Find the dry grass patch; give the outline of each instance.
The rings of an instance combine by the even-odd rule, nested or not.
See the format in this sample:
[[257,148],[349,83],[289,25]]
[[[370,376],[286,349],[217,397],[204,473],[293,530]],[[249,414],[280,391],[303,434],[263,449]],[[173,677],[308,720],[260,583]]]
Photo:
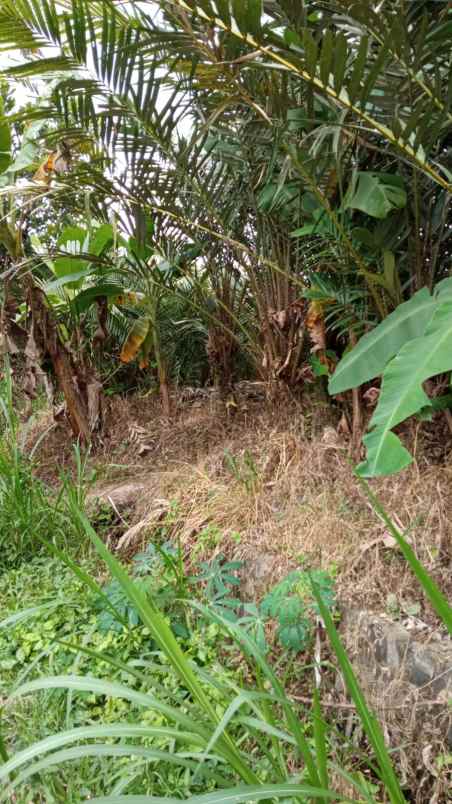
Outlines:
[[[103,485],[117,478],[142,482],[147,487],[126,519],[131,526],[146,518],[165,499],[172,510],[171,533],[177,533],[186,549],[187,559],[212,557],[220,552],[229,557],[246,561],[262,554],[273,556],[275,581],[303,559],[315,567],[338,567],[340,596],[345,603],[381,611],[387,608],[389,594],[398,601],[401,617],[405,606],[420,601],[422,618],[434,624],[435,620],[407,565],[394,546],[355,477],[347,457],[348,445],[338,434],[330,416],[326,422],[296,402],[268,406],[260,400],[247,400],[234,418],[221,414],[214,399],[182,401],[170,423],[162,417],[158,401],[151,397],[111,400],[102,442],[90,461]],[[413,547],[446,594],[452,592],[452,467],[447,463],[431,465],[420,449],[417,437],[417,463],[399,475],[371,482],[372,487],[402,530],[408,530]],[[48,414],[42,414],[27,435],[28,443],[34,445],[46,429],[35,455],[40,461],[40,474],[50,481],[63,466],[70,466],[71,445],[62,424],[52,427]],[[137,549],[161,527],[161,517],[150,523]]]

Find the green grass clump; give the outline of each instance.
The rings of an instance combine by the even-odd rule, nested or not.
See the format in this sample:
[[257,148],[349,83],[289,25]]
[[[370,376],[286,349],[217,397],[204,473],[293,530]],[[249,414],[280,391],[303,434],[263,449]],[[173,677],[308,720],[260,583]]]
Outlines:
[[[161,751],[171,751],[175,738],[166,732],[169,721],[164,711],[156,711],[151,705],[143,707],[116,695],[108,695],[108,687],[115,684],[159,698],[163,707],[176,707],[184,711],[188,692],[180,684],[174,670],[159,652],[150,631],[133,620],[127,628],[113,621],[108,629],[109,615],[101,598],[86,588],[84,582],[59,560],[37,557],[30,562],[4,573],[0,596],[0,609],[4,618],[0,625],[0,698],[7,701],[1,716],[1,730],[8,754],[16,754],[52,733],[90,726],[139,725],[153,737],[152,748]],[[193,784],[184,766],[160,760],[158,772],[141,759],[81,756],[62,764],[57,774],[48,770],[18,785],[19,800],[36,802],[79,801],[81,795],[99,795],[108,790],[112,779],[130,780],[130,792],[145,791],[159,795],[178,790],[182,793],[205,791],[205,777],[202,773]],[[219,625],[203,623],[187,632],[183,645],[191,661],[202,667],[212,667],[216,660],[216,645],[220,630]],[[47,688],[32,696],[12,697],[17,687],[26,683],[38,683],[50,674],[69,679],[76,675],[98,679],[99,689],[69,690]],[[94,558],[88,558],[79,563],[79,570],[97,575],[100,567]],[[102,579],[101,584],[108,597],[111,583]],[[213,692],[213,698],[221,709],[221,692]],[[222,670],[221,677],[232,681],[232,674]],[[155,588],[156,574],[150,575],[149,580]]]
[[[65,479],[57,493],[46,487],[36,476],[36,468],[32,451],[27,456],[21,446],[19,420],[14,408],[10,373],[7,369],[0,388],[0,574],[46,552],[45,541],[75,554],[79,532],[67,507],[69,496],[75,497],[83,505],[83,475],[85,467],[80,453],[76,451],[77,480],[74,484]],[[82,537],[81,541],[86,543],[86,539]]]

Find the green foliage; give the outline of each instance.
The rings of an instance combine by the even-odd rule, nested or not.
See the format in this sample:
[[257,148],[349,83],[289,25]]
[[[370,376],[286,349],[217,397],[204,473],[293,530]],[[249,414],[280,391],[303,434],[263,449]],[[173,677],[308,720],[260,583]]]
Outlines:
[[[239,746],[243,739],[260,745],[276,736],[303,753],[313,774],[317,772],[310,749],[311,738],[306,737],[270,668],[265,671],[274,686],[278,709],[281,701],[293,735],[278,727],[281,718],[269,710],[268,695],[251,695],[249,705],[246,691],[236,692],[224,672],[198,672],[196,661],[191,663],[191,655],[196,658],[196,640],[189,638],[182,652],[150,597],[143,596],[141,586],[133,583],[111,556],[109,561],[115,579],[139,612],[142,625],[128,634],[94,632],[96,641],[109,646],[107,651],[90,648],[91,637],[78,643],[77,671],[61,673],[58,663],[51,668],[60,674],[24,682],[13,693],[10,699],[17,707],[28,693],[41,691],[40,696],[56,695],[65,709],[65,701],[70,701],[71,718],[69,728],[37,743],[25,753],[17,752],[0,768],[5,794],[29,791],[42,796],[49,789],[55,791],[52,769],[72,758],[72,784],[62,768],[57,776],[75,795],[81,791],[80,784],[90,797],[114,790],[115,762],[119,762],[119,779],[127,793],[172,794],[178,791],[185,796],[196,792],[237,786],[236,773],[248,785],[247,794],[259,799],[263,790],[276,791],[276,787],[266,788],[266,782],[279,783],[284,792],[308,793],[308,768],[294,784],[287,786],[287,771],[279,769],[279,757],[267,762],[268,752],[250,761]],[[141,640],[141,656],[146,657],[146,639],[152,638],[159,650],[143,660],[123,663],[123,646],[136,644],[131,636],[135,633]],[[81,675],[80,671],[87,661],[94,667],[102,667],[111,679]],[[218,639],[218,626],[205,626],[204,617],[201,622],[204,639]],[[90,725],[76,728],[80,706],[88,712]],[[155,776],[143,766],[140,757],[159,764],[159,774]],[[95,780],[91,770],[90,759],[101,763]],[[120,745],[104,741],[108,737],[122,737]],[[131,756],[127,768],[118,760],[122,756]],[[82,631],[87,626],[83,611],[80,620]],[[320,796],[322,788],[316,781],[314,794]],[[224,756],[225,762],[218,766],[217,756]],[[95,542],[103,554],[105,549],[96,538]],[[121,659],[110,652],[119,649]],[[140,738],[139,744],[133,743],[130,738]],[[61,696],[64,690],[69,690],[69,697]],[[8,775],[14,767],[19,774]]]
[[210,561],[201,562],[199,566],[199,573],[191,580],[202,584],[204,593],[211,604],[218,606],[226,606],[233,609],[240,605],[240,601],[235,598],[231,598],[231,591],[235,589],[237,591],[240,584],[240,580],[237,574],[243,567],[243,562],[237,561],[225,561],[221,554],[216,556]]
[[294,570],[267,593],[260,604],[250,601],[243,601],[236,596],[240,583],[237,573],[245,571],[243,562],[226,562],[220,554],[209,562],[201,562],[200,572],[189,580],[197,584],[201,583],[201,590],[211,605],[226,619],[245,631],[263,654],[267,653],[270,647],[267,641],[265,632],[266,626],[271,620],[277,624],[276,636],[282,648],[298,653],[309,648],[313,635],[318,609],[316,602],[313,597],[311,583],[315,582],[325,604],[331,611],[335,605],[334,582],[331,573],[321,570]]
[[[14,727],[14,743],[4,742],[2,751],[4,762],[0,769],[5,801],[13,793],[44,801],[64,795],[67,801],[84,794],[89,797],[123,793],[174,798],[175,791],[184,797],[209,790],[217,801],[233,793],[237,801],[280,795],[342,800],[333,790],[330,755],[329,726],[323,718],[318,696],[314,697],[312,717],[296,709],[243,623],[224,618],[219,607],[194,606],[203,616],[192,621],[193,629],[178,646],[155,604],[158,585],[146,595],[140,579],[155,567],[156,551],[149,550],[136,561],[137,582],[127,575],[80,515],[90,539],[107,562],[130,607],[138,612],[140,622],[130,630],[101,632],[97,626],[96,599],[64,565],[35,559],[30,567],[10,572],[3,608],[15,612],[0,627],[0,652],[6,693],[10,695],[3,721],[8,736],[13,715],[19,716],[20,728]],[[341,768],[361,800],[377,801],[384,790],[390,801],[400,804],[405,800],[376,719],[367,705],[329,613],[334,601],[331,577],[323,571],[299,571],[288,576],[269,593],[264,606],[272,616],[292,626],[301,609],[293,603],[299,599],[312,616],[319,615],[323,620],[358,714],[373,751],[373,763],[382,788],[349,768]],[[218,637],[227,633],[238,644],[264,685],[248,691],[215,662]],[[441,616],[450,621],[450,607],[437,597],[434,585],[408,552],[407,558]],[[31,570],[33,580],[26,603],[39,604],[19,613],[17,592]],[[305,760],[305,769],[295,779],[289,769],[300,754]],[[408,548],[401,534],[394,533],[402,548]],[[378,506],[389,528],[394,532],[392,522]],[[23,718],[30,694],[34,703]],[[49,735],[35,742],[42,728]],[[249,606],[243,617],[256,615]],[[14,680],[21,686],[10,691]],[[237,775],[245,781],[237,787]],[[159,773],[151,771],[157,761]],[[72,759],[69,771],[64,764]]]
[[[188,596],[190,579],[186,577],[180,549],[176,551],[168,542],[161,546],[157,544],[149,543],[145,551],[134,556],[131,567],[131,574],[142,591],[151,594],[169,617],[173,631],[180,636],[187,636],[188,632],[182,614],[180,603]],[[137,626],[139,622],[139,615],[135,606],[131,605],[123,589],[117,580],[113,579],[103,589],[106,598],[99,598],[96,605],[99,611],[98,622],[99,629],[105,633],[113,630],[119,633]]]
[[[20,8],[9,2],[0,21],[0,42],[5,51],[35,51],[34,59],[4,70],[9,83],[53,78],[50,95],[13,115],[17,138],[15,169],[5,174],[10,179],[33,166],[26,154],[66,145],[72,151],[66,175],[52,175],[48,188],[41,188],[50,206],[59,195],[73,212],[70,228],[58,233],[58,245],[73,252],[55,256],[52,302],[80,289],[78,304],[73,304],[67,339],[88,346],[78,336],[80,325],[95,334],[94,300],[109,300],[109,321],[108,358],[112,359],[135,325],[146,335],[138,350],[126,350],[124,356],[156,370],[164,401],[168,383],[223,381],[226,388],[243,372],[296,387],[306,375],[300,297],[322,271],[333,284],[344,284],[341,302],[336,288],[326,312],[329,327],[339,333],[342,341],[388,315],[412,289],[428,285],[447,270],[448,201],[452,177],[448,139],[451,131],[449,9],[421,7],[397,18],[390,4],[377,12],[362,0],[350,4],[344,20],[315,2],[296,15],[286,2],[217,4],[176,1],[156,16],[142,5],[94,4],[81,0],[60,6],[41,0],[21,0]],[[117,280],[125,291],[141,289],[147,303],[119,309],[115,302]],[[227,61],[234,63],[241,91],[238,95],[225,72]],[[204,37],[213,30],[219,48],[207,54]],[[95,239],[110,241],[113,227],[115,248],[107,254]],[[31,268],[41,278],[43,263],[34,255]],[[97,222],[97,234],[89,244],[83,234]],[[35,187],[26,191],[25,209],[34,204]],[[189,35],[180,21],[187,12],[191,18]],[[186,115],[190,119],[189,136],[183,136]],[[322,377],[321,360],[315,372]]]
[[261,481],[258,468],[252,455],[247,448],[241,456],[233,455],[227,448],[224,452],[224,458],[226,466],[232,475],[245,489],[249,493],[255,493]]
[[362,172],[358,172],[354,178],[353,184],[346,193],[344,200],[344,209],[357,209],[374,218],[385,219],[392,210],[405,207],[407,200],[407,195],[402,177],[391,174],[382,174]]
[[[138,611],[145,630],[152,635],[169,667],[173,669],[187,694],[175,706],[161,698],[169,689],[168,685],[154,694],[155,677],[151,680],[140,669],[138,678],[132,662],[127,681],[113,683],[91,677],[69,674],[42,678],[23,684],[12,696],[13,700],[38,691],[69,690],[71,696],[86,693],[90,696],[102,694],[129,702],[123,712],[129,716],[122,725],[104,718],[101,724],[58,733],[12,758],[0,768],[0,777],[9,782],[5,790],[7,796],[39,770],[45,781],[46,772],[69,758],[80,761],[89,757],[104,757],[102,768],[108,756],[146,756],[149,761],[159,760],[163,775],[169,762],[185,768],[184,794],[193,793],[200,784],[202,789],[218,790],[217,796],[226,795],[226,789],[233,787],[237,797],[237,774],[244,782],[243,794],[256,800],[265,795],[275,796],[278,783],[283,794],[337,799],[329,783],[327,730],[322,724],[320,705],[317,699],[313,712],[318,724],[312,730],[308,722],[302,723],[274,673],[244,629],[211,610],[210,618],[234,638],[265,680],[270,692],[239,690],[211,673],[198,674],[196,664],[189,664],[189,656],[180,649],[150,597],[146,598],[91,530],[82,517],[92,542],[107,562],[113,575]],[[404,797],[391,795],[397,789],[390,760],[383,743],[378,743],[377,759],[383,783],[394,801],[402,802]],[[135,765],[133,774],[123,781],[128,792],[156,791],[155,785],[149,786],[142,770]],[[165,736],[182,747],[189,741],[192,756],[200,761],[192,763],[177,749],[169,755],[166,740],[163,751],[156,751],[156,738]],[[137,727],[135,716],[147,709],[166,714],[164,725]],[[305,768],[294,784],[287,762],[293,762],[292,751],[304,758]],[[356,789],[369,800],[369,789],[361,775],[352,773],[347,776]],[[332,626],[328,609],[314,583],[313,588],[316,602],[330,630]],[[120,750],[98,740],[119,735],[123,737]],[[307,579],[297,578],[303,600],[308,596]],[[132,746],[129,737],[144,737],[144,746]],[[250,740],[260,747],[255,756],[249,752]],[[369,712],[362,700],[361,714],[366,724]],[[95,737],[95,742],[76,746],[74,742]],[[220,775],[217,769],[216,756],[224,757]],[[347,678],[352,686],[356,682],[349,667]],[[7,777],[12,769],[19,770],[19,776]],[[46,756],[38,765],[33,764],[37,756]],[[244,739],[248,749],[246,753],[239,748]],[[99,775],[101,785],[105,784],[105,771]],[[335,646],[342,662],[340,642]],[[180,786],[172,782],[171,795]],[[200,608],[203,615],[208,616],[210,610]],[[321,574],[318,579],[329,590]],[[108,782],[104,790],[113,790]],[[104,655],[107,664],[113,660]]]
[[[101,679],[104,684],[112,682],[131,684],[141,678],[147,689],[154,689],[163,700],[177,702],[183,708],[185,695],[172,671],[155,653],[155,647],[149,632],[141,627],[100,629],[98,601],[75,575],[58,560],[36,558],[16,569],[4,573],[0,596],[0,605],[5,621],[0,624],[0,694],[4,697],[25,680],[36,679],[52,673],[67,675],[81,673]],[[88,691],[69,695],[49,690],[28,700],[9,702],[2,712],[2,728],[8,737],[8,749],[16,752],[49,733],[69,728],[81,728],[85,723],[111,725],[122,719],[127,723],[139,722],[142,728],[161,729],[153,738],[154,746],[163,750],[171,744],[172,736],[165,733],[165,716],[150,709],[140,711],[119,698],[111,698]],[[37,801],[59,800],[74,795],[74,800],[86,791],[99,794],[107,790],[114,769],[108,759],[93,760],[81,758],[62,766],[57,778],[53,773],[43,773],[31,783],[22,782],[20,790]],[[130,782],[130,792],[145,789],[159,794],[170,789],[183,791],[188,788],[184,767],[179,770],[170,762],[165,765],[161,756],[160,773],[156,776],[138,760]],[[203,624],[202,629],[195,628],[185,635],[184,646],[192,660],[205,666],[214,663],[218,626]],[[142,665],[153,667],[148,681],[141,677]],[[96,572],[95,561],[83,560],[84,570]],[[127,770],[119,758],[119,774],[129,778]]]
[[8,167],[11,161],[11,147],[12,143],[11,138],[11,133],[9,124],[4,120],[4,107],[3,100],[0,100],[0,173],[3,173]]
[[435,375],[452,370],[452,360],[449,347],[452,330],[452,303],[450,297],[450,280],[443,280],[436,288],[432,295],[424,288],[398,308],[373,330],[364,336],[355,348],[344,357],[330,381],[329,390],[333,393],[357,386],[381,373],[383,377],[378,404],[370,422],[370,431],[363,440],[367,448],[367,460],[358,466],[357,472],[364,478],[395,473],[412,463],[412,456],[391,430],[410,416],[422,411],[423,415],[433,406],[423,387],[424,382]]
[[356,346],[344,355],[329,382],[329,390],[332,395],[337,394],[360,385],[382,374],[386,365],[408,341],[422,335],[433,316],[436,306],[436,299],[428,291],[426,287],[419,291],[408,301],[399,306],[387,318],[361,338]]
[[43,539],[60,546],[78,545],[77,532],[72,522],[66,506],[70,480],[66,481],[60,494],[54,494],[35,476],[33,459],[22,451],[19,432],[19,422],[13,406],[11,375],[7,365],[0,393],[0,415],[2,419],[3,429],[0,433],[0,574],[9,568],[16,567],[44,551]]
[[325,605],[329,609],[333,608],[335,600],[332,577],[329,573],[322,570],[313,570],[310,574],[306,571],[297,570],[292,572],[272,589],[265,597],[261,603],[260,610],[263,615],[276,621],[278,625],[277,636],[282,646],[298,652],[305,649],[309,644],[312,637],[315,621],[315,617],[318,613],[317,604],[312,595],[311,582],[315,583]]

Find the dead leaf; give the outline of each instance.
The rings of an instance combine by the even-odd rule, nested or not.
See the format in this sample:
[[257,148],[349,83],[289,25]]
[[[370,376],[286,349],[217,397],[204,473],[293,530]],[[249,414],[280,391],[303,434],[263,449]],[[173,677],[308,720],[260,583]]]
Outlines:
[[150,329],[150,322],[148,318],[138,318],[135,322],[123,347],[121,352],[120,359],[123,363],[128,363],[134,360]]
[[312,301],[309,306],[305,322],[306,327],[313,343],[313,346],[310,352],[315,353],[326,349],[326,331],[324,317],[324,302]]
[[377,402],[380,394],[380,388],[372,387],[363,394],[363,398],[366,402],[367,406],[370,407],[374,406]]
[[60,174],[68,170],[69,164],[69,155],[66,149],[65,154],[59,149],[50,154],[39,167],[33,177],[34,181],[49,185],[51,179],[52,173]]

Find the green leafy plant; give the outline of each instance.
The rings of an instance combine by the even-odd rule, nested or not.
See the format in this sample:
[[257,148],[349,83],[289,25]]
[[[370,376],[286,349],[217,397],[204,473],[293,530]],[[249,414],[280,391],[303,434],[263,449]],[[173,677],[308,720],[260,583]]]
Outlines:
[[251,453],[246,449],[242,456],[234,456],[227,448],[224,452],[224,459],[227,467],[233,477],[245,488],[248,493],[254,493],[257,489],[261,480],[258,468]]
[[2,385],[0,389],[0,416],[3,425],[0,440],[0,572],[28,560],[43,551],[43,538],[61,546],[77,545],[77,532],[67,512],[67,501],[69,493],[74,493],[79,503],[83,503],[82,490],[85,465],[79,453],[77,461],[78,479],[74,485],[68,479],[62,484],[60,492],[55,494],[36,477],[32,450],[29,455],[25,454],[22,444],[24,437],[19,428],[19,420],[14,408],[10,367],[7,363]]
[[346,194],[343,203],[344,209],[357,209],[375,218],[384,219],[392,210],[403,208],[407,201],[407,195],[402,177],[391,174],[382,174],[367,172],[358,172]]
[[[151,593],[161,608],[169,617],[173,630],[180,636],[188,636],[186,624],[183,620],[180,603],[188,597],[190,581],[185,572],[181,549],[175,549],[169,542],[161,545],[150,542],[144,551],[135,555],[131,565],[131,574],[143,591]],[[128,599],[119,583],[114,579],[104,586],[104,597],[98,599],[97,604],[99,611],[98,622],[100,630],[104,633],[111,631],[121,632],[126,628],[135,628],[139,622],[139,615],[135,606],[131,606]]]
[[194,550],[195,555],[204,553],[206,551],[214,549],[220,545],[224,537],[223,533],[219,527],[213,523],[209,523],[201,529],[197,535]]
[[357,467],[358,474],[365,477],[391,474],[401,470],[410,464],[413,458],[392,429],[412,415],[434,409],[439,402],[430,400],[423,387],[424,382],[433,376],[452,370],[452,358],[449,346],[452,336],[452,312],[451,279],[445,279],[437,285],[432,295],[425,287],[419,291],[408,301],[401,305],[374,329],[363,336],[356,346],[342,358],[329,382],[329,390],[332,395],[356,387],[382,374],[382,383],[378,403],[369,425],[370,430],[363,440],[367,450],[367,459]]
[[315,583],[324,603],[330,611],[333,607],[335,600],[333,580],[330,574],[322,570],[314,570],[310,572],[297,570],[290,573],[265,596],[260,607],[261,613],[268,618],[275,620],[278,624],[277,636],[282,646],[295,651],[300,651],[306,648],[311,640],[315,623],[315,616],[319,614],[316,600],[312,597],[311,582]]
[[243,567],[243,562],[239,561],[225,561],[223,556],[220,554],[210,561],[201,562],[199,566],[199,573],[190,580],[194,581],[203,585],[203,591],[207,598],[213,605],[226,606],[233,609],[240,605],[240,601],[236,598],[230,598],[231,590],[237,590],[240,585],[240,580],[237,574]]
[[316,602],[312,594],[311,581],[314,580],[327,607],[332,610],[335,604],[334,583],[331,573],[321,570],[296,570],[290,573],[270,590],[260,603],[243,601],[233,593],[239,589],[240,580],[235,573],[243,569],[243,562],[224,562],[223,556],[217,556],[213,561],[201,563],[201,573],[192,579],[207,584],[203,590],[210,603],[227,619],[245,630],[263,653],[267,653],[269,649],[265,633],[266,625],[271,621],[277,621],[277,639],[284,649],[299,652],[308,648],[311,641],[318,611]]

